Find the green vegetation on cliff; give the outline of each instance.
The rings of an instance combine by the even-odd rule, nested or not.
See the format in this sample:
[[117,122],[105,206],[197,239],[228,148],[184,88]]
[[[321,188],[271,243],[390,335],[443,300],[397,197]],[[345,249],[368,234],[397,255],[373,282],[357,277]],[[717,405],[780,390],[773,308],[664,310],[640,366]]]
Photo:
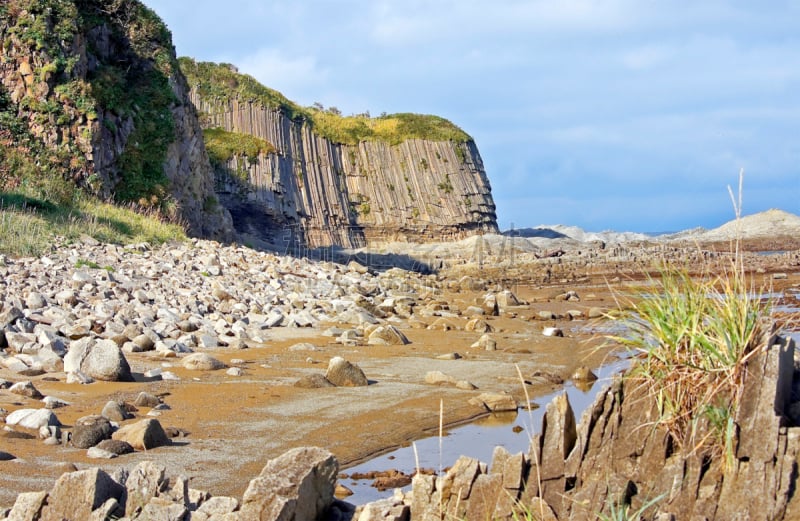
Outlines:
[[[40,173],[70,179],[94,192],[104,186],[117,200],[160,205],[166,200],[169,182],[164,172],[164,162],[169,144],[176,138],[171,108],[176,102],[169,79],[177,69],[170,33],[155,13],[136,0],[9,0],[0,11],[0,29],[4,54],[11,65],[31,74],[25,76],[26,88],[14,104],[17,118],[26,125],[38,129],[31,135],[57,156],[66,158],[58,168]],[[121,140],[125,148],[108,171],[96,172],[85,157],[101,140]],[[132,122],[132,133],[123,136],[118,133],[118,124]],[[113,136],[102,135],[100,124]]]
[[264,140],[251,135],[235,132],[228,132],[219,128],[210,128],[203,131],[207,151],[212,162],[219,165],[224,164],[235,156],[245,157],[252,162],[256,161],[259,155],[273,153],[276,151],[274,146],[268,142]]
[[409,139],[421,139],[433,141],[445,141],[466,142],[471,140],[470,136],[448,120],[437,116],[406,113],[393,114],[372,118],[367,115],[343,116],[335,109],[308,108],[297,105],[278,92],[262,85],[251,76],[239,73],[232,65],[200,62],[185,57],[179,59],[180,65],[190,84],[202,97],[210,102],[228,103],[233,100],[258,104],[269,109],[281,110],[288,118],[301,123],[306,121],[316,133],[336,143],[354,145],[363,141],[383,141],[395,146]]
[[[185,235],[180,227],[162,222],[160,210],[169,208],[168,181],[163,169],[168,146],[176,137],[171,109],[176,101],[168,78],[178,69],[170,34],[156,14],[136,0],[6,0],[0,6],[0,38],[3,50],[0,91],[0,252],[21,255],[41,254],[53,245],[55,236],[74,238],[84,233],[109,242],[151,241],[158,242]],[[129,208],[117,208],[93,198],[104,189],[120,202],[147,203],[149,216],[138,215]],[[102,149],[114,150],[114,162],[100,171],[86,158]]]

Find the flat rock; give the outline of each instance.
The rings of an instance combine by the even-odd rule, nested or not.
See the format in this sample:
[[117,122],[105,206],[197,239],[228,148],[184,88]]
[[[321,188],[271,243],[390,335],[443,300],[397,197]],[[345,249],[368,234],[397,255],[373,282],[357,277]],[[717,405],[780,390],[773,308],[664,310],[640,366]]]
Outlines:
[[516,400],[509,393],[487,393],[489,392],[481,394],[477,397],[470,399],[470,403],[484,407],[491,412],[516,411],[518,407]]

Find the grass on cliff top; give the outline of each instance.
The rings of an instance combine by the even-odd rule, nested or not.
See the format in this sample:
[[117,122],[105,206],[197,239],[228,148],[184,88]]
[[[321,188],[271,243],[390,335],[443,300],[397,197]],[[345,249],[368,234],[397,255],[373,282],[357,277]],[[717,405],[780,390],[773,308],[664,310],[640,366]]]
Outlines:
[[243,156],[253,161],[261,154],[275,153],[276,149],[272,144],[264,140],[251,135],[235,132],[228,132],[220,128],[210,128],[203,131],[206,148],[210,158],[214,162],[218,164],[223,164],[235,156]]
[[153,244],[160,244],[173,240],[186,240],[185,232],[180,225],[166,222],[162,217],[154,213],[146,214],[138,213],[132,209],[101,202],[94,199],[84,198],[68,206],[54,204],[43,199],[33,198],[18,192],[0,192],[0,253],[14,257],[43,255],[57,246],[59,237],[69,242],[86,235],[102,242],[120,244],[147,242]]
[[325,110],[303,107],[291,101],[282,94],[261,84],[251,76],[239,73],[232,65],[196,61],[190,58],[183,57],[178,60],[182,70],[192,88],[196,88],[201,96],[210,101],[226,102],[235,99],[258,104],[271,109],[279,109],[292,120],[308,122],[318,134],[336,143],[354,145],[364,141],[382,141],[395,145],[414,138],[435,141],[469,142],[472,138],[468,134],[448,120],[437,116],[406,113],[393,114],[372,118],[367,115],[343,116],[334,109]]

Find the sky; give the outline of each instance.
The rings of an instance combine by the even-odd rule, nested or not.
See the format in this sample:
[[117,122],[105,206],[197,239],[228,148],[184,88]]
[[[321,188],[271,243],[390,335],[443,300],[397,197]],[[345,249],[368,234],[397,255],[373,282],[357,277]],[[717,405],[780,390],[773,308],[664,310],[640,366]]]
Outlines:
[[776,207],[800,215],[800,0],[739,1],[731,0],[368,0],[192,0],[142,0],[167,22],[178,54],[204,61],[228,62],[301,105],[335,106],[345,114],[410,112],[442,115],[474,137],[490,180],[501,229],[553,224],[575,225],[588,230],[659,232],[718,226],[736,217],[728,188],[738,191],[739,173],[744,170],[742,214],[747,215]]

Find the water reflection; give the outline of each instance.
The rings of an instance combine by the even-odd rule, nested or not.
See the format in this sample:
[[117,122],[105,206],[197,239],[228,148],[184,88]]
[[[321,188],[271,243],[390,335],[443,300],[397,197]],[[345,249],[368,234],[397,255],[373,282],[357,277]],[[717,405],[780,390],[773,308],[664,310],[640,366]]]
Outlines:
[[[604,366],[597,370],[598,380],[594,382],[581,382],[580,388],[573,382],[566,384],[563,391],[549,394],[535,400],[531,410],[525,409],[515,412],[491,414],[469,424],[449,429],[441,440],[435,435],[415,442],[420,468],[438,471],[451,466],[463,454],[490,464],[495,446],[502,446],[511,453],[528,452],[531,437],[538,432],[547,404],[561,392],[567,393],[578,421],[583,412],[594,400],[598,392],[605,387],[613,375],[627,367],[628,361],[622,360]],[[363,473],[396,469],[408,474],[414,473],[416,466],[416,457],[412,446],[406,446],[345,470],[346,474]],[[391,491],[381,492],[370,486],[372,480],[354,480],[346,479],[341,482],[355,493],[345,500],[354,504],[363,504],[391,496]]]

